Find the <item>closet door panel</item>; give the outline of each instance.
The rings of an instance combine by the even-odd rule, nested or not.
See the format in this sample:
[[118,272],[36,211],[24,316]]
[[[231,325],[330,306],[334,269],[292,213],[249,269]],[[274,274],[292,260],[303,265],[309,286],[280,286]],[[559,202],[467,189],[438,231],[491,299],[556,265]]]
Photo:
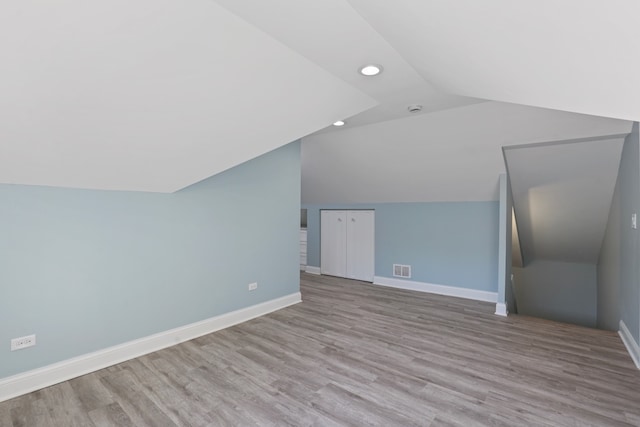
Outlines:
[[375,222],[374,211],[368,210],[361,211],[347,211],[346,242],[346,277],[366,281],[373,281],[374,273],[375,249],[374,251],[375,231]]
[[347,244],[347,230],[346,232],[347,215],[346,211],[323,210],[321,213],[321,273],[335,276],[346,277],[347,261],[347,256],[346,252]]

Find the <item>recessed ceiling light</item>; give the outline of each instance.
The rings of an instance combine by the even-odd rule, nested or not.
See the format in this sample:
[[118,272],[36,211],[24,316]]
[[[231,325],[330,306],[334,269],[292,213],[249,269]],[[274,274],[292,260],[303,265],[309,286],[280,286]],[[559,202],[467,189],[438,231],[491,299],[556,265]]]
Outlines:
[[416,113],[421,111],[423,107],[421,106],[423,105],[415,104],[407,107],[408,111],[411,113]]
[[335,122],[334,121],[333,126],[334,126],[338,127],[343,126],[347,123],[345,122],[340,120]]
[[381,65],[373,64],[369,64],[360,68],[359,73],[365,76],[373,76],[377,75],[381,73],[383,69]]

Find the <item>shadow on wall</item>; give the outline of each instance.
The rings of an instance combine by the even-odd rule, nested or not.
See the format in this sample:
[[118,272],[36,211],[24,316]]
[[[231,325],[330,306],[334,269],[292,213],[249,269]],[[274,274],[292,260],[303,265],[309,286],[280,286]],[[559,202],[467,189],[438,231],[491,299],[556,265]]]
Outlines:
[[595,265],[589,264],[537,260],[528,264],[525,268],[513,267],[514,283],[519,314],[527,315],[590,327],[596,327],[597,319],[597,274]]
[[615,330],[619,329],[628,331],[627,340],[635,340],[636,356],[640,367],[640,350],[637,345],[640,341],[640,271],[638,267],[640,259],[640,236],[637,229],[632,227],[632,215],[640,213],[640,137],[639,124],[635,123],[631,134],[627,136],[623,148],[617,182],[610,210],[606,231],[601,250],[598,265],[598,327]]

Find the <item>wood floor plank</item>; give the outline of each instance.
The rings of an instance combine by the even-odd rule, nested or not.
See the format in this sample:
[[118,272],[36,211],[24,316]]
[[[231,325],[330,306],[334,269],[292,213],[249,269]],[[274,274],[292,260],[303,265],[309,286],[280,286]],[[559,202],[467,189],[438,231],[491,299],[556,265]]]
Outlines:
[[616,333],[523,316],[495,317],[493,304],[382,287],[351,280],[301,274],[302,302],[254,320],[42,390],[0,404],[0,427],[76,425],[97,426],[353,426],[366,425],[393,426],[640,426],[640,375]]
[[11,417],[11,413],[9,405],[4,405],[0,404],[0,426],[11,427],[13,426],[13,422]]
[[38,391],[4,403],[10,407],[12,422],[13,427],[48,426],[55,425],[50,415],[49,408],[42,399],[42,391]]
[[102,383],[99,376],[94,373],[82,376],[75,379],[69,383],[76,395],[87,412],[110,405],[114,402],[113,396]]
[[[101,380],[113,395],[116,401],[135,425],[152,426],[156,425],[167,426],[176,426],[176,424],[148,397],[145,384],[139,382],[137,378],[127,369],[121,369],[119,372],[106,376]],[[126,366],[130,362],[126,362],[122,365]]]
[[192,396],[185,393],[183,389],[174,387],[171,381],[167,381],[164,376],[156,371],[151,367],[149,357],[142,357],[129,362],[128,367],[132,375],[135,376],[136,381],[145,385],[145,392],[150,401],[157,407],[178,426],[209,425],[213,422],[208,415],[202,412],[197,401]]
[[49,410],[54,425],[59,425],[63,424],[70,427],[87,427],[93,425],[84,406],[76,393],[68,381],[66,381],[54,387],[49,387],[42,390],[43,401]]
[[89,416],[96,427],[110,427],[114,426],[127,427],[134,427],[134,424],[118,403],[114,402],[105,406],[97,408],[89,412]]

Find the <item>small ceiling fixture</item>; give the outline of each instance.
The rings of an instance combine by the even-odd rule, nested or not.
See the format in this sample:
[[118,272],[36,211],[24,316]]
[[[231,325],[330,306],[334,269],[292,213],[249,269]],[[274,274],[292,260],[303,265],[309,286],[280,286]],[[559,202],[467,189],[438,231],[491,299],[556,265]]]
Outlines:
[[409,105],[407,108],[410,113],[416,113],[421,111],[423,107],[424,106],[417,104],[413,104],[415,105]]
[[343,126],[347,123],[341,120],[338,121],[334,122],[333,125],[334,126],[338,127]]
[[381,65],[373,64],[369,64],[364,66],[359,69],[360,74],[364,75],[365,76],[374,76],[379,74],[383,71],[383,67]]

